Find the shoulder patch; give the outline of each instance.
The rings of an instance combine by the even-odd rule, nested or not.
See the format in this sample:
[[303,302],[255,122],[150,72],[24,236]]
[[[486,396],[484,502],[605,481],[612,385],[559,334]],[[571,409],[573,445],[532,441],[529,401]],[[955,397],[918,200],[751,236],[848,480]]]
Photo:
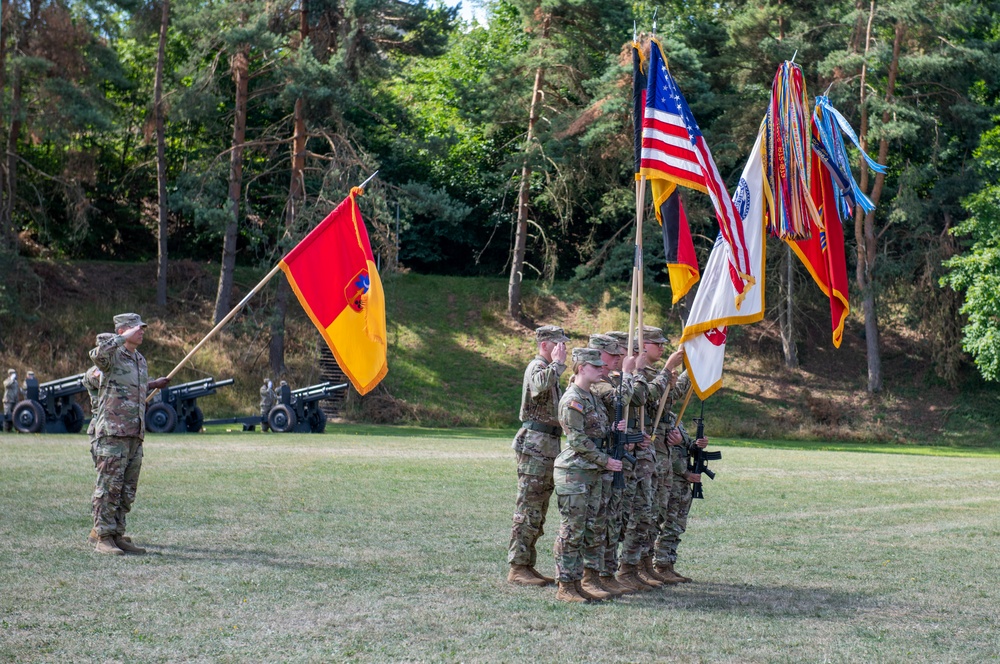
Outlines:
[[579,401],[575,400],[570,400],[567,405],[567,407],[575,410],[581,413],[584,413],[584,408],[583,404]]

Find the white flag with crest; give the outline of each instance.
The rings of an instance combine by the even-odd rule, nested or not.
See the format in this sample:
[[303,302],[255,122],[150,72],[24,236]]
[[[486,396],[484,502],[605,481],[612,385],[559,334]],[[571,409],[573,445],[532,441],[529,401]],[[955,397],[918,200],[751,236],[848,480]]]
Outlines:
[[771,194],[764,174],[763,145],[763,128],[759,133],[736,189],[733,202],[743,221],[744,236],[750,259],[751,275],[756,283],[745,293],[741,304],[737,308],[738,296],[729,273],[731,263],[729,245],[719,236],[710,255],[684,329],[681,341],[685,352],[685,363],[695,392],[703,401],[721,387],[726,340],[729,326],[757,322],[763,318],[765,282],[765,209],[770,209]]

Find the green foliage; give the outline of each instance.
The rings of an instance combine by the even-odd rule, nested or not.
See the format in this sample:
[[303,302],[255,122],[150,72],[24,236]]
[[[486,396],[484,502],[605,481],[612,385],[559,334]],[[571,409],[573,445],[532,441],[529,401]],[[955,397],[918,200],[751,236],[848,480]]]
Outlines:
[[967,252],[953,257],[945,263],[950,272],[942,278],[941,283],[965,293],[965,302],[960,311],[969,319],[963,330],[963,347],[972,357],[982,376],[988,380],[1000,380],[1000,185],[996,184],[1000,174],[1000,126],[983,133],[981,145],[976,152],[979,168],[985,180],[990,183],[963,201],[970,217],[954,228],[954,235],[968,238],[971,246]]

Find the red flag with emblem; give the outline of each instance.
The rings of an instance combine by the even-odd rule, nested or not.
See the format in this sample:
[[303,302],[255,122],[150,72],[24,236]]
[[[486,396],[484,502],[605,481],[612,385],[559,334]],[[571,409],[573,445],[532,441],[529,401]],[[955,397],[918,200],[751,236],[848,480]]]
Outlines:
[[355,199],[362,191],[357,188],[281,260],[280,265],[300,303],[332,351],[340,367],[360,394],[365,394],[375,387],[387,373],[385,303],[384,293],[374,260],[367,232]]

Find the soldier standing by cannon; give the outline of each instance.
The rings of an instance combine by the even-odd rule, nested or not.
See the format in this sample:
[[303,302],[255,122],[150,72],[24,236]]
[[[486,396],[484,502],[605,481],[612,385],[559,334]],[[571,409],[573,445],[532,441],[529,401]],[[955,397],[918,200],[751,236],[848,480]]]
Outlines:
[[276,396],[271,379],[265,376],[264,382],[260,389],[260,402],[261,430],[265,432],[269,430],[268,416],[276,401]]
[[7,432],[13,430],[13,416],[14,408],[19,400],[20,390],[18,384],[16,371],[11,367],[8,371],[8,376],[4,383],[4,392],[3,431]]

